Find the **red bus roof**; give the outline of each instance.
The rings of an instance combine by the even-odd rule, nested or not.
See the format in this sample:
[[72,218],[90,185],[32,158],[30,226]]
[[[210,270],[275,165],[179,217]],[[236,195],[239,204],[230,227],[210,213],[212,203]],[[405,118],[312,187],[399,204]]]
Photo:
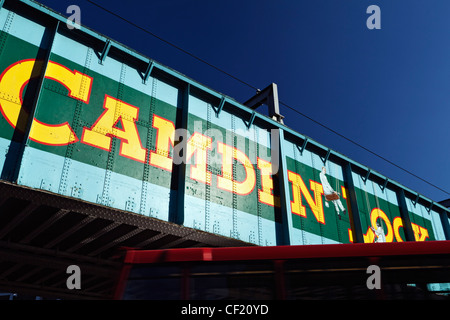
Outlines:
[[194,248],[151,250],[128,250],[124,262],[128,264],[140,264],[189,261],[203,261],[270,260],[324,258],[353,257],[388,256],[411,255],[431,255],[450,254],[450,241],[428,241],[426,242],[379,243],[363,244],[365,243],[351,244],[300,245],[286,246],[262,246],[215,248]]

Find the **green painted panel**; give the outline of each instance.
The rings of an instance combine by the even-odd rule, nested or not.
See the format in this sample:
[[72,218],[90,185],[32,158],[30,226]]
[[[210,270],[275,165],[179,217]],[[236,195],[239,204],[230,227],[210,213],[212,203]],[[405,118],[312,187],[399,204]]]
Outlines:
[[[289,195],[280,195],[279,173],[266,173],[272,157],[269,129],[256,125],[246,128],[246,120],[229,110],[216,115],[214,107],[190,95],[188,105],[183,105],[180,96],[182,90],[152,76],[144,87],[139,71],[124,62],[108,56],[104,65],[98,64],[98,57],[93,49],[57,34],[49,59],[46,76],[40,88],[38,62],[34,67],[31,80],[21,79],[19,74],[8,88],[20,89],[21,97],[12,95],[3,85],[0,95],[3,115],[0,119],[0,135],[3,150],[7,156],[3,162],[2,179],[12,179],[15,164],[20,160],[20,148],[24,134],[8,121],[7,104],[13,102],[18,109],[23,100],[20,124],[26,123],[26,115],[37,100],[35,118],[25,150],[22,172],[33,173],[33,177],[20,177],[19,181],[34,180],[28,184],[57,192],[67,195],[70,189],[68,179],[71,161],[102,179],[101,203],[113,204],[115,198],[122,203],[126,200],[125,210],[138,212],[137,203],[158,210],[172,210],[175,191],[183,192],[186,202],[186,216],[190,215],[188,226],[219,233],[259,244],[273,244],[277,225],[281,220],[280,197],[289,196],[291,213],[289,219],[292,244],[327,243],[352,243],[351,214],[358,214],[366,243],[374,241],[378,222],[383,229],[385,241],[405,241],[405,235],[396,193],[360,176],[353,174],[358,212],[351,212],[342,167],[307,150],[300,152],[293,142],[284,141],[282,148],[286,154]],[[0,34],[0,70],[5,84],[5,74],[19,66],[26,67],[30,60],[40,60],[46,56],[46,49],[30,43],[40,43],[45,28],[36,28],[36,41],[26,41],[7,33],[6,23]],[[189,107],[187,130],[192,141],[190,160],[186,165],[185,190],[178,190],[177,180],[172,171],[172,161],[177,144],[172,135],[180,126],[181,110]],[[416,240],[444,239],[442,227],[437,221],[438,213],[429,218],[409,205],[409,212]],[[152,193],[151,186],[157,186],[160,193],[170,205],[160,206],[145,202],[147,195]],[[50,172],[36,172],[36,165],[48,161],[53,181],[60,180],[57,187],[50,187],[46,179]],[[339,200],[326,199],[330,188],[339,193]],[[76,46],[76,55],[63,45],[70,42]],[[108,184],[112,181],[118,182],[124,180],[122,189]],[[115,197],[114,192],[127,189],[131,192]],[[224,161],[227,151],[231,162],[228,166]],[[60,131],[68,134],[60,139]],[[202,168],[201,155],[206,158]],[[33,159],[33,154],[39,154],[39,159]],[[165,99],[165,95],[172,95],[170,99]]]
[[[330,166],[335,166],[334,173],[336,176],[338,170],[343,171],[340,167],[328,161],[326,165],[318,161],[318,156],[312,155],[312,158],[317,157],[313,167],[289,157],[287,157],[287,169],[293,173],[300,176],[304,187],[303,189],[293,182],[294,179],[289,179],[292,220],[293,228],[304,231],[303,238],[307,238],[309,233],[317,235],[321,237],[342,243],[347,243],[351,242],[350,236],[351,232],[350,220],[344,182],[331,174],[324,174],[327,180],[332,189],[340,194],[340,199],[332,201],[327,201],[324,192],[325,186],[323,186],[320,175],[323,167],[330,168]],[[304,207],[305,213],[299,212],[294,194],[300,188],[301,199],[300,204]],[[311,188],[311,183],[315,183],[319,189]],[[317,209],[319,212],[313,212]],[[307,150],[303,152],[309,153]],[[304,239],[303,241],[310,242]]]
[[[396,193],[388,189],[384,189],[378,184],[369,179],[365,183],[363,178],[357,174],[353,174],[353,178],[355,182],[355,191],[360,212],[361,225],[364,236],[365,242],[374,242],[377,238],[371,228],[377,229],[377,224],[381,224],[387,242],[398,242],[405,241],[406,239],[403,227],[404,223],[401,216]],[[430,238],[426,240],[434,240],[435,236],[430,221],[422,219],[416,214],[409,212],[410,219],[412,223],[416,223],[429,231]]]

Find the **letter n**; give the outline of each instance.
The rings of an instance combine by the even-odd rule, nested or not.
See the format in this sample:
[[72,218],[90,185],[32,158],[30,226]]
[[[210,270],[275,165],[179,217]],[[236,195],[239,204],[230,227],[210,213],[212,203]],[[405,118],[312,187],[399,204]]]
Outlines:
[[291,201],[291,212],[306,218],[306,208],[302,204],[302,195],[303,195],[311,209],[316,218],[319,223],[325,224],[325,220],[322,202],[323,188],[321,184],[311,180],[310,183],[311,190],[313,190],[314,195],[314,199],[313,199],[300,175],[288,170],[288,180],[292,183],[293,201]]

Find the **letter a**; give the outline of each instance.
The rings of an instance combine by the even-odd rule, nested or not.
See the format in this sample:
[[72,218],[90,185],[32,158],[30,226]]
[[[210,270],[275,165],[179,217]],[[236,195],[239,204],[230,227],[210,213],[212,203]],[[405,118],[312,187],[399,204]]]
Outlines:
[[71,290],[74,289],[81,289],[81,271],[78,265],[71,265],[67,267],[66,273],[70,274],[71,273],[73,274],[67,278],[66,283],[67,288]]
[[381,272],[379,266],[374,265],[370,265],[367,269],[367,272],[365,273],[372,273],[372,275],[368,277],[367,281],[366,282],[367,288],[371,290],[374,289],[381,289]]
[[381,11],[378,5],[371,5],[367,8],[366,12],[367,14],[371,14],[373,15],[369,16],[366,22],[367,28],[371,30],[374,29],[381,29]]
[[[119,155],[141,162],[145,162],[146,154],[146,150],[142,145],[139,135],[138,129],[135,122],[138,118],[139,108],[109,96],[105,94],[104,106],[103,104],[104,111],[99,117],[91,128],[84,128],[81,142],[107,151],[111,151],[112,136],[121,139]],[[123,129],[116,126],[120,121]]]
[[80,29],[81,19],[81,10],[79,6],[75,5],[71,5],[67,7],[66,13],[71,13],[73,14],[69,17],[67,19],[66,26],[67,24],[68,29],[72,30],[73,29]]

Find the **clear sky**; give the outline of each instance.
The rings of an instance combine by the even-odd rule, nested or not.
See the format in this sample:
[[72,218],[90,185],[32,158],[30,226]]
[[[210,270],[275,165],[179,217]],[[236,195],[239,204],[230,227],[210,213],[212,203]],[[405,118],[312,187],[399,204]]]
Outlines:
[[[157,0],[149,1],[127,0],[91,0],[252,85],[261,89],[273,82],[277,84],[281,101],[450,193],[450,1],[446,0],[230,0]],[[200,62],[102,10],[85,0],[39,0],[46,5],[64,15],[69,5],[76,4],[81,8],[81,23],[174,69],[213,89],[243,102],[255,94],[253,89]],[[423,182],[292,111],[281,106],[286,125],[336,151],[436,201],[447,199],[450,195]],[[371,15],[365,12],[371,4],[380,7],[381,29],[368,30],[366,22]]]

